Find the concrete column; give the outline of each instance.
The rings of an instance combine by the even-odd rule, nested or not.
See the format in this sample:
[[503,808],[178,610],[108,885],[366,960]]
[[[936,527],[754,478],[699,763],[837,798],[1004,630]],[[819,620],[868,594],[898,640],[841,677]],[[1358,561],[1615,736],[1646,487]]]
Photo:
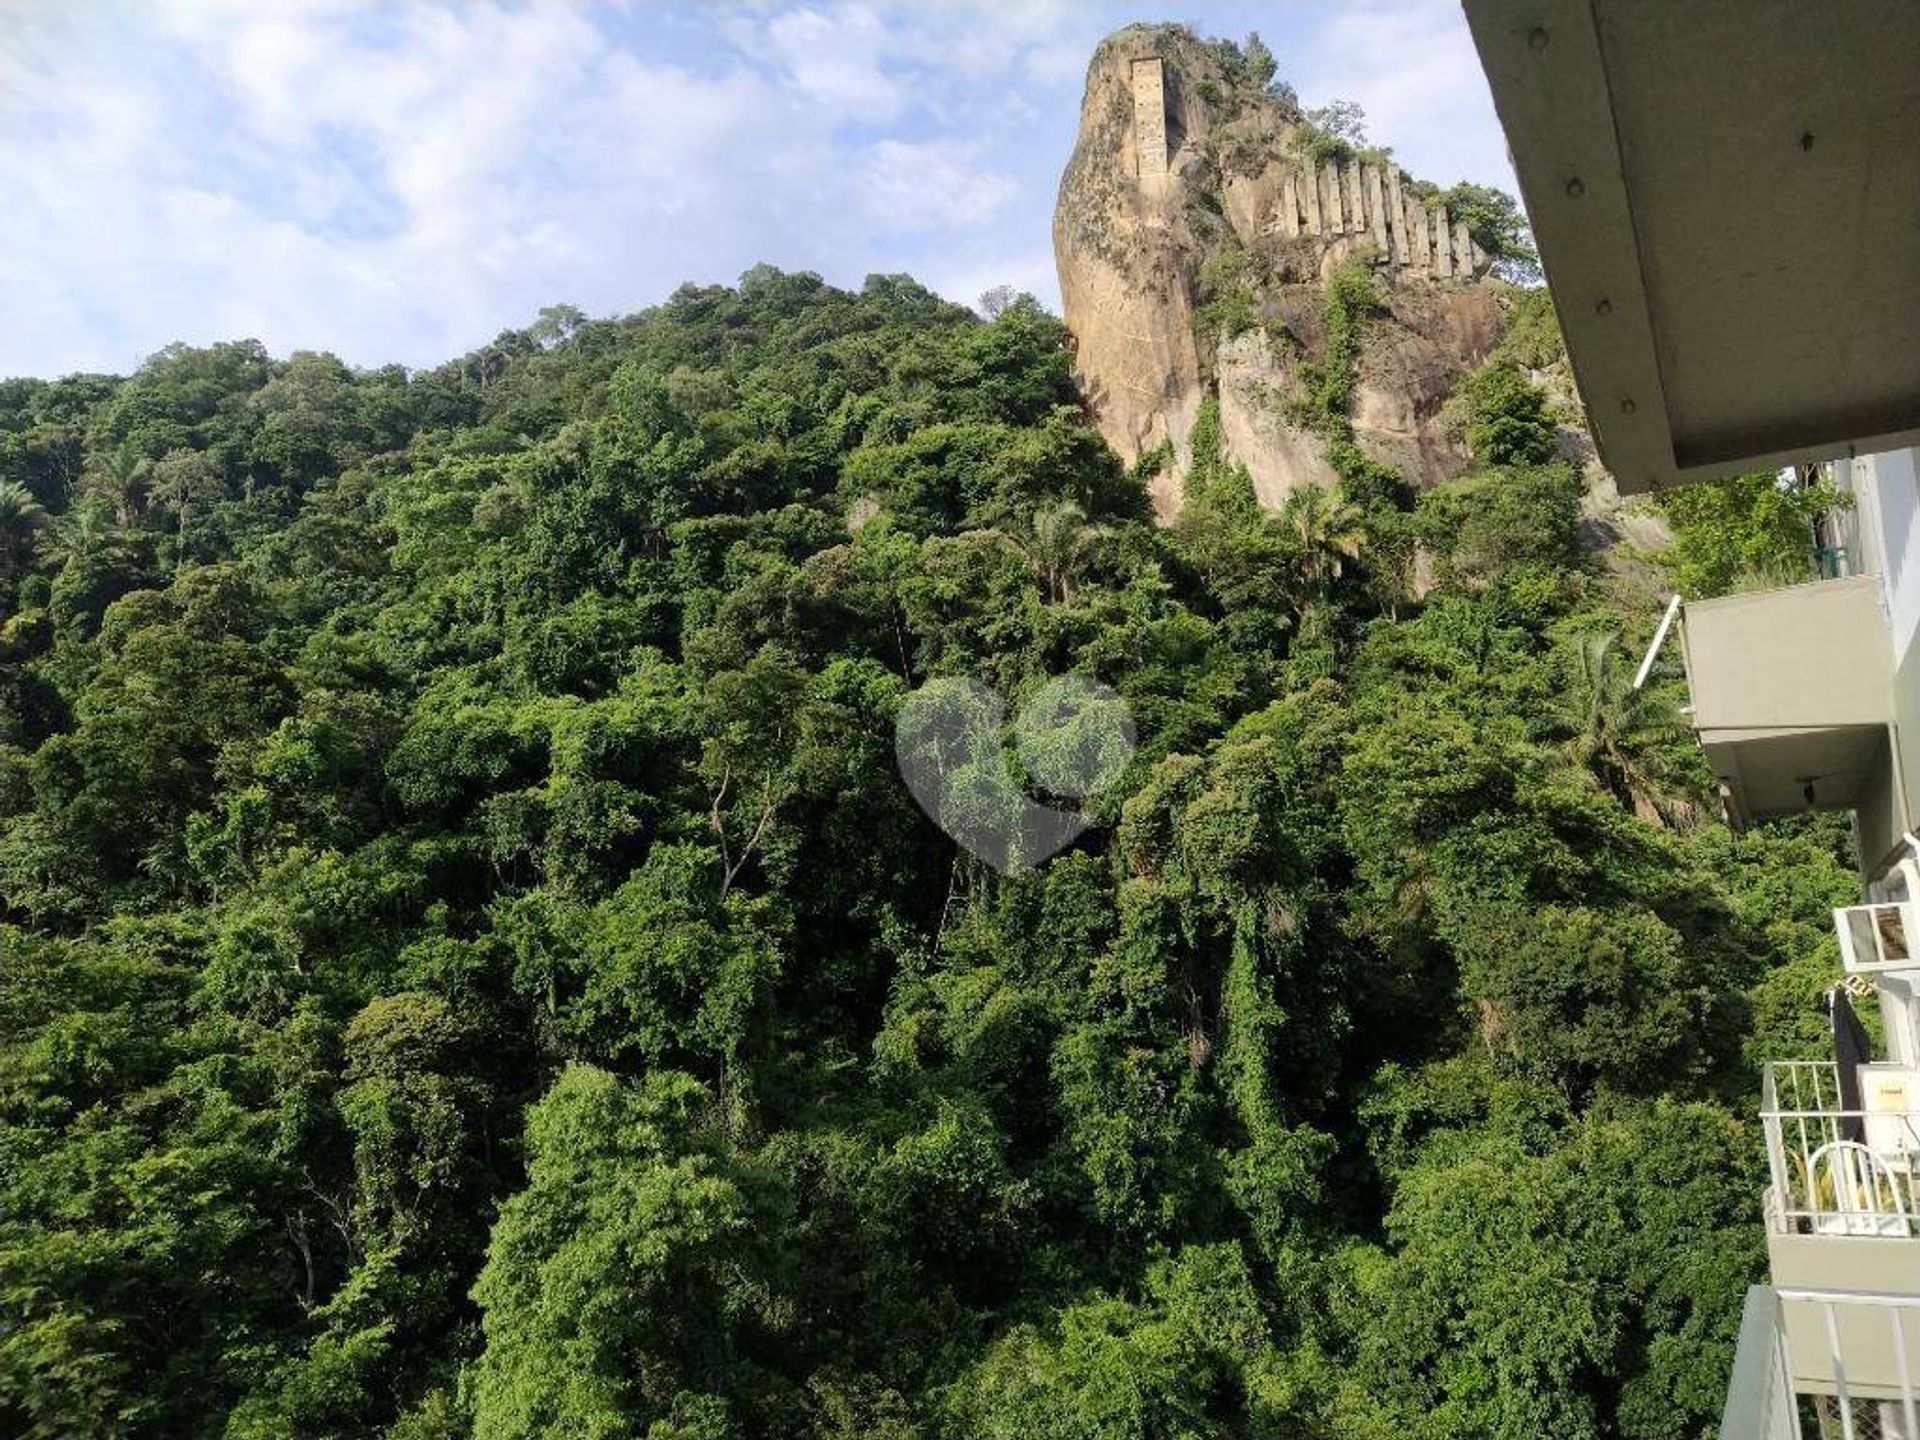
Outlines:
[[1446,211],[1440,207],[1434,207],[1430,213],[1435,239],[1435,274],[1443,278],[1451,277],[1453,273],[1450,230]]
[[1163,67],[1160,58],[1134,59],[1131,71],[1132,92],[1140,177],[1165,176],[1168,171]]
[[1296,238],[1301,232],[1298,189],[1293,171],[1288,171],[1283,174],[1278,205],[1278,218],[1280,233],[1287,238]]
[[1475,246],[1464,221],[1455,221],[1453,229],[1453,251],[1456,270],[1463,275],[1471,275],[1478,267]]
[[1389,163],[1386,174],[1388,214],[1392,233],[1394,263],[1405,268],[1411,263],[1411,248],[1408,242],[1407,213],[1401,188],[1399,167]]
[[1390,259],[1387,219],[1383,206],[1381,179],[1378,167],[1368,166],[1363,170],[1363,189],[1367,214],[1369,218],[1374,242],[1380,251],[1383,262]]
[[1317,237],[1327,234],[1321,203],[1321,188],[1318,180],[1317,167],[1309,164],[1301,175],[1301,190],[1305,205],[1306,229],[1308,234]]

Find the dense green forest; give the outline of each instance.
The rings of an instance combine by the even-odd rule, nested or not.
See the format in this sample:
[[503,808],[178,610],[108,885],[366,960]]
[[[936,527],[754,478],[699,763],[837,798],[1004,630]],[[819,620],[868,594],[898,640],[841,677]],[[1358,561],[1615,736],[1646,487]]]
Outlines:
[[[849,292],[766,268],[617,321],[560,309],[437,371],[361,370],[248,342],[161,351],[131,376],[0,383],[0,1434],[21,1437],[348,1437],[611,1440],[1257,1437],[1684,1437],[1712,1433],[1745,1288],[1762,1267],[1754,1064],[1817,1041],[1829,905],[1855,898],[1840,829],[1811,824],[1732,835],[1679,718],[1677,675],[1631,690],[1665,561],[1605,544],[1533,375],[1555,341],[1542,294],[1513,291],[1509,338],[1456,402],[1480,468],[1424,495],[1345,449],[1342,486],[1262,512],[1204,412],[1182,520],[1163,530],[1081,410],[1061,323],[1024,299],[985,320],[898,276]],[[1139,744],[1121,779],[1086,803],[1091,826],[1047,865],[1002,874],[959,848],[915,806],[894,763],[894,717],[930,678],[973,677],[1014,701],[1067,674],[1094,676],[1124,697]],[[1689,501],[1676,554],[1722,581],[1800,540],[1764,481]],[[1365,325],[1372,283],[1358,271],[1329,288],[1344,325]],[[1340,429],[1352,376],[1328,372],[1321,424]]]

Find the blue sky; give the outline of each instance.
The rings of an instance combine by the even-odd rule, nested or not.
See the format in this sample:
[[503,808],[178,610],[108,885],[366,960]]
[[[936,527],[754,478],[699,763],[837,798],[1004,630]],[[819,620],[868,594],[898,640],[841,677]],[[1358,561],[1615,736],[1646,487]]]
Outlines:
[[1312,0],[1180,5],[1169,13],[1085,0],[954,0],[914,4],[374,3],[349,0],[11,0],[0,52],[0,375],[128,370],[161,344],[257,336],[275,352],[328,348],[354,364],[436,364],[561,301],[610,315],[656,303],[682,281],[730,281],[759,260],[853,284],[872,271],[906,271],[960,301],[1005,282],[1057,304],[1048,234],[1055,184],[1072,142],[1086,60],[1101,35],[1133,19],[1176,19],[1215,36],[1260,31],[1307,105],[1351,97],[1412,172],[1444,184],[1466,178],[1513,188],[1504,148],[1456,0]]

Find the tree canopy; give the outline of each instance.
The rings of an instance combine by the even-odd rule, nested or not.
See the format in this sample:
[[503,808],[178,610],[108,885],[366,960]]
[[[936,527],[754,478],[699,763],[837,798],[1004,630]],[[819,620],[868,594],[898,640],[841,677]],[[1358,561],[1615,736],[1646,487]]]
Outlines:
[[[1680,1437],[1712,1433],[1744,1289],[1760,1267],[1752,1058],[1796,1036],[1831,953],[1824,908],[1852,897],[1841,829],[1812,823],[1734,837],[1709,814],[1709,777],[1676,722],[1677,674],[1631,693],[1619,674],[1656,619],[1588,548],[1579,485],[1526,371],[1501,359],[1466,389],[1472,474],[1421,496],[1351,446],[1351,347],[1319,360],[1343,484],[1266,513],[1216,443],[1197,458],[1180,524],[1166,529],[1085,417],[1061,324],[1024,297],[976,315],[897,275],[849,291],[765,267],[615,321],[561,307],[434,371],[369,370],[247,343],[165,349],[132,375],[0,384],[0,1431],[16,1437],[701,1437]],[[1125,703],[1137,743],[1048,864],[1001,874],[956,845],[915,805],[894,764],[894,721],[928,681],[975,680],[1017,706],[1062,675],[1101,682]],[[1329,304],[1366,325],[1349,277]]]

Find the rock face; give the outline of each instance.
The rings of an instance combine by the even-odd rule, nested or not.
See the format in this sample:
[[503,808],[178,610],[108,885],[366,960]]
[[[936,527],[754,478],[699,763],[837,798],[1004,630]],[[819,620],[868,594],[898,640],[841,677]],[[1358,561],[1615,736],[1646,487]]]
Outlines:
[[1459,379],[1482,362],[1498,336],[1500,310],[1486,256],[1425,186],[1377,152],[1355,154],[1317,134],[1288,100],[1268,93],[1231,48],[1202,42],[1180,26],[1131,26],[1102,42],[1089,68],[1076,145],[1062,179],[1054,222],[1054,242],[1066,320],[1076,345],[1076,371],[1105,438],[1129,464],[1165,446],[1173,457],[1148,482],[1162,520],[1177,514],[1194,421],[1205,399],[1217,398],[1225,453],[1247,467],[1262,502],[1276,506],[1300,486],[1333,482],[1327,435],[1307,421],[1308,377],[1325,356],[1326,281],[1350,263],[1371,266],[1382,311],[1364,324],[1350,410],[1354,440],[1366,457],[1396,466],[1417,485],[1458,475],[1469,458],[1446,434],[1439,410]]

